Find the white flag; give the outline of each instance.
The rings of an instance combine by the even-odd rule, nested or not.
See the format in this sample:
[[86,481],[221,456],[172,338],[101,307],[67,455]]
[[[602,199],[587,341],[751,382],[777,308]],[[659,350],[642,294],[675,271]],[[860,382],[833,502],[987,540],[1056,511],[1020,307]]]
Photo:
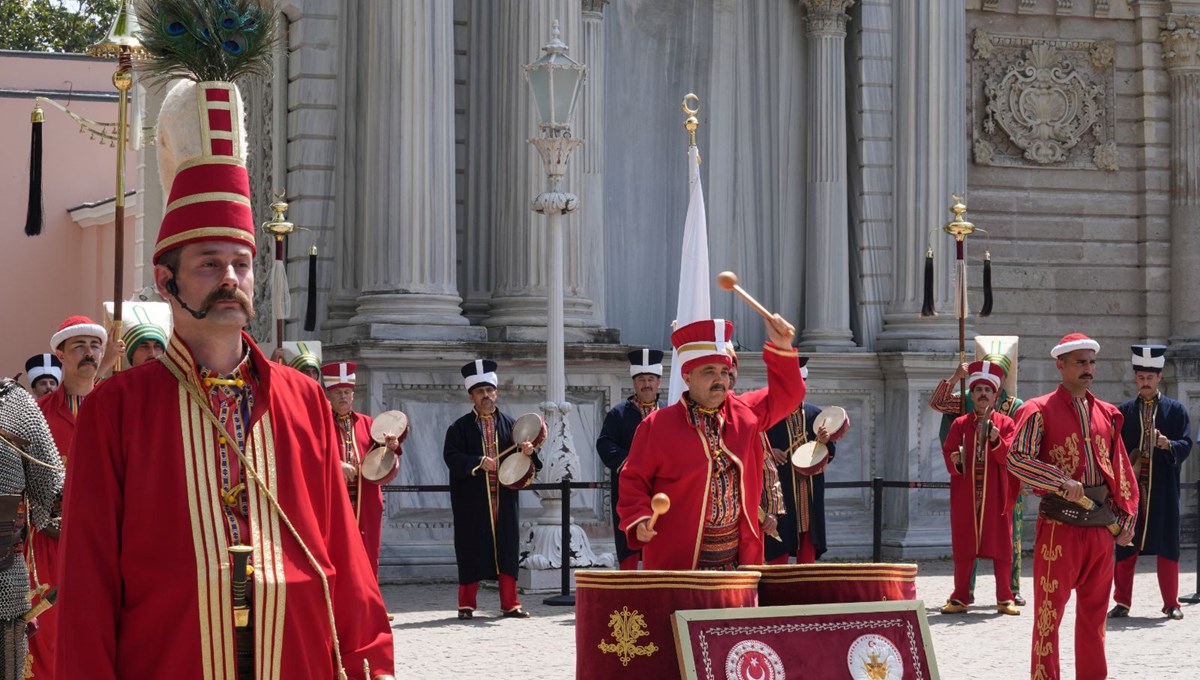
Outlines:
[[[684,228],[675,329],[699,320],[711,318],[710,305],[710,278],[707,237],[707,223],[703,192],[699,169],[699,153],[697,147],[691,146],[688,153],[690,199]],[[686,390],[680,371],[677,352],[673,350],[668,404],[674,404]]]

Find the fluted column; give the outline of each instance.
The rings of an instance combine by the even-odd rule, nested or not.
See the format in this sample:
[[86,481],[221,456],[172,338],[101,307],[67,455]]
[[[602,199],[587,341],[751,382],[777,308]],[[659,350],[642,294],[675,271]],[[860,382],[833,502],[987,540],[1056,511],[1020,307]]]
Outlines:
[[1173,354],[1183,353],[1200,358],[1200,300],[1194,293],[1200,286],[1200,251],[1196,247],[1197,226],[1200,222],[1200,14],[1167,14],[1162,20],[1162,57],[1168,73],[1170,85],[1170,257],[1171,297],[1170,338]]
[[411,0],[401,3],[375,2],[364,5],[366,26],[359,39],[366,41],[365,61],[359,67],[369,69],[367,86],[359,91],[358,102],[366,111],[365,143],[358,148],[362,162],[356,194],[362,218],[352,225],[361,240],[358,255],[362,280],[354,323],[395,326],[386,330],[371,329],[371,336],[421,339],[457,337],[445,327],[466,327],[467,320],[461,313],[456,277],[453,5],[439,0]]
[[847,185],[845,43],[848,10],[854,0],[803,0],[809,53],[808,66],[807,128],[808,150],[806,193],[807,216],[806,223],[805,273],[806,305],[800,347],[807,351],[826,351],[855,347],[850,326],[849,231]]
[[[952,312],[954,244],[952,238],[939,229],[953,217],[948,209],[953,203],[952,194],[966,194],[967,135],[966,130],[966,0],[907,0],[893,4],[895,35],[894,139],[895,143],[894,273],[892,295],[884,316],[884,327],[876,342],[876,350],[957,351],[957,319]],[[935,251],[935,301],[941,316],[920,318],[924,254],[931,241]]]
[[[547,235],[544,221],[530,212],[530,199],[545,189],[546,181],[540,161],[526,140],[537,132],[536,108],[520,66],[536,59],[555,19],[560,22],[563,42],[575,45],[583,32],[580,3],[551,0],[495,0],[494,31],[505,39],[493,43],[494,51],[486,73],[478,76],[492,79],[495,102],[491,190],[495,221],[493,237],[494,284],[488,317],[483,322],[493,340],[543,340],[546,336],[546,315],[549,280]],[[584,309],[590,325],[591,308],[577,278],[583,251],[577,215],[565,219],[566,285],[564,323],[568,327],[584,325],[581,319]],[[580,173],[578,164],[571,166],[563,181],[563,189],[569,191],[578,189]],[[590,97],[587,83],[580,99]],[[580,62],[580,54],[571,53]]]
[[590,319],[597,324],[603,324],[605,318],[604,213],[604,157],[605,151],[604,134],[605,72],[603,10],[610,0],[582,0],[582,36],[580,52],[575,57],[588,66],[589,76],[578,106],[577,129],[586,142],[577,154],[576,162],[581,164],[581,180],[578,192],[582,207],[573,220],[582,247],[573,249],[573,254],[582,256],[574,262],[568,262],[566,277],[568,296],[564,315],[585,318],[583,314],[590,314]]

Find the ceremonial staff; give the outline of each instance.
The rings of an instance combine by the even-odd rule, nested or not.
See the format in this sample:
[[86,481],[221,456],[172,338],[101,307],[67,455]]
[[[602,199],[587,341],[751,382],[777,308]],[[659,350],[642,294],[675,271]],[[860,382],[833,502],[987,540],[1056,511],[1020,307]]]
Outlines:
[[262,228],[275,237],[274,263],[271,276],[272,298],[272,308],[276,329],[275,347],[283,347],[285,319],[290,315],[290,292],[286,276],[285,252],[286,246],[286,237],[295,230],[295,225],[286,219],[288,204],[284,199],[286,192],[281,192],[271,206],[273,217],[270,221],[263,223]]
[[[116,188],[114,216],[115,237],[114,258],[114,300],[112,337],[122,338],[122,314],[124,259],[125,187],[126,154],[128,141],[128,129],[127,125],[129,94],[134,82],[132,64],[132,59],[144,57],[146,53],[138,37],[140,30],[132,4],[134,0],[124,0],[105,38],[88,48],[88,55],[103,58],[117,57],[117,69],[111,80],[118,91],[118,111],[116,128]],[[113,370],[120,370],[119,358]]]
[[[987,233],[986,231],[965,220],[963,216],[967,209],[960,195],[952,195],[955,202],[950,210],[956,217],[942,227],[944,231],[954,237],[956,249],[955,282],[956,304],[956,313],[958,321],[959,365],[966,363],[966,352],[965,329],[968,314],[967,301],[967,284],[965,250],[965,239],[976,231]],[[924,273],[924,288],[922,316],[935,316],[933,289],[934,283],[933,248],[932,243],[927,248]],[[982,318],[989,316],[993,305],[990,252],[985,250],[983,269],[984,302],[978,316]],[[960,383],[960,413],[965,414],[967,410],[967,380],[964,375]]]

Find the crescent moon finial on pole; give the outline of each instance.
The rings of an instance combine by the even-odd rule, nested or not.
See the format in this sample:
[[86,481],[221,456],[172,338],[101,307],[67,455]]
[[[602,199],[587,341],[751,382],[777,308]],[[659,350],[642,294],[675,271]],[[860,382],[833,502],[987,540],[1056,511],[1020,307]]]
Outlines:
[[693,147],[697,145],[696,138],[696,133],[700,124],[696,116],[700,109],[700,99],[695,93],[688,93],[683,98],[681,104],[682,111],[687,115],[684,124],[689,136],[689,146]]

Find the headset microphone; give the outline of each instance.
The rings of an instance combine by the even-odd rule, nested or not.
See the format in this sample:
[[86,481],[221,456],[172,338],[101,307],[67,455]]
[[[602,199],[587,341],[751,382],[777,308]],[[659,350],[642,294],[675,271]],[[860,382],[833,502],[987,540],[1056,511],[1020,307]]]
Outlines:
[[166,280],[165,287],[167,292],[175,298],[183,310],[192,315],[195,319],[200,320],[204,319],[207,315],[207,310],[196,311],[190,308],[179,296],[178,288],[174,278]]

